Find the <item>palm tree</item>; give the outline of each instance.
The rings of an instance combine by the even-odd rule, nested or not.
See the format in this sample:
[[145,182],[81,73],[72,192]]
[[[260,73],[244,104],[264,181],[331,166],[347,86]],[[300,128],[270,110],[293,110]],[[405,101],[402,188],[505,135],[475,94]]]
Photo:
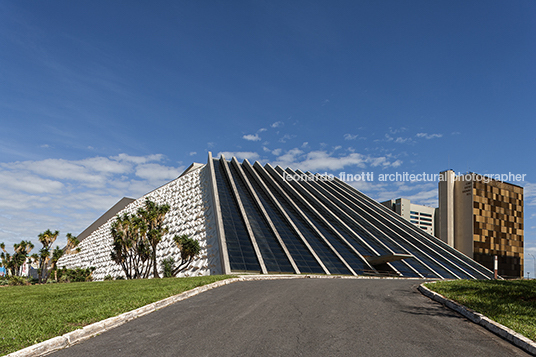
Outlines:
[[38,235],[39,240],[43,246],[40,251],[39,268],[39,283],[45,283],[48,279],[49,274],[48,273],[48,266],[50,259],[50,250],[52,245],[59,235],[59,231],[52,232],[49,228],[46,231]]
[[200,251],[200,246],[198,241],[194,239],[190,238],[185,234],[180,236],[176,235],[172,238],[180,250],[181,259],[181,263],[176,267],[172,270],[172,275],[175,276],[182,271],[188,268]]
[[80,242],[77,238],[77,237],[71,234],[72,233],[67,233],[66,235],[67,239],[67,243],[65,252],[67,253],[65,254],[73,254],[73,250],[76,253],[80,252],[80,248],[76,248]]
[[162,239],[164,234],[168,232],[167,228],[163,226],[165,216],[170,209],[169,204],[159,205],[147,199],[145,202],[145,208],[138,209],[138,215],[145,224],[145,229],[141,232],[151,249],[151,257],[153,265],[153,277],[158,278],[160,277],[158,273],[156,253],[157,253],[157,247]]
[[25,263],[29,253],[35,246],[30,241],[21,241],[20,243],[16,243],[13,245],[14,249],[13,255],[7,253],[4,243],[0,243],[0,248],[4,251],[0,254],[0,258],[2,259],[2,265],[11,272],[12,275],[17,276],[21,274],[20,270],[24,263]]
[[57,273],[57,263],[58,261],[64,253],[64,251],[57,246],[56,247],[53,252],[51,261],[52,265],[51,270],[54,271],[55,278],[56,282],[58,280]]
[[11,269],[12,261],[11,255],[6,251],[5,247],[5,243],[1,242],[3,243],[0,243],[0,249],[2,249],[2,253],[0,255],[1,260],[1,264],[6,270],[6,276],[8,272],[11,272],[13,275],[13,273]]
[[28,257],[29,253],[34,247],[33,243],[30,241],[22,241],[18,244],[14,244],[14,253],[13,257],[14,263],[14,268],[18,277],[22,274],[20,270],[26,261],[27,257]]
[[149,259],[151,255],[149,246],[146,241],[142,238],[141,233],[146,230],[144,222],[138,217],[131,215],[125,214],[122,216],[117,216],[116,220],[112,223],[111,230],[113,241],[111,256],[112,260],[121,266],[127,279],[147,278],[150,266],[146,263]]

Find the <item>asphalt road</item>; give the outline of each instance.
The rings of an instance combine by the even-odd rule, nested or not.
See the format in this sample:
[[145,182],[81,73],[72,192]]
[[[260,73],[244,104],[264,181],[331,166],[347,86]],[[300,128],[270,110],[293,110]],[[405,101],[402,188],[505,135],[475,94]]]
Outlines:
[[319,356],[484,356],[488,357],[529,356],[523,351],[439,304],[421,295],[416,289],[420,281],[411,280],[297,279],[265,281],[238,282],[206,292],[125,324],[79,344],[56,353],[51,356],[100,356]]

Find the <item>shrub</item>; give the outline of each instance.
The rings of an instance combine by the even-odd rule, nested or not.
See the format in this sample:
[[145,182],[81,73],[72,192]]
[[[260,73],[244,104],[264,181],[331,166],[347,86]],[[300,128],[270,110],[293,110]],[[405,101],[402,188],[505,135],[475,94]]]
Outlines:
[[173,277],[173,269],[175,261],[174,260],[172,257],[171,257],[164,259],[161,263],[161,267],[163,271],[163,275],[165,278],[169,277]]
[[104,277],[104,281],[109,281],[113,280],[113,277],[109,274]]
[[10,286],[14,286],[29,285],[28,279],[26,277],[16,276],[10,276],[9,279],[9,284]]
[[70,269],[65,268],[58,270],[58,276],[59,282],[86,282],[93,281],[92,272],[97,268],[93,267],[84,269],[80,268]]

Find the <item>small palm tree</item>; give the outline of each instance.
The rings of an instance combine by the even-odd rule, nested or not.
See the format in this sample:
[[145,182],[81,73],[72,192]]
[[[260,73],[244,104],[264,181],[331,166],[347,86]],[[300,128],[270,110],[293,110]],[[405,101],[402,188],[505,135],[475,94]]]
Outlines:
[[182,271],[187,269],[199,253],[201,249],[198,241],[194,239],[188,237],[188,235],[180,235],[182,236],[174,235],[173,239],[180,251],[181,258],[181,262],[178,266],[173,269],[172,275],[175,276]]
[[163,226],[165,216],[170,209],[169,204],[159,205],[147,199],[145,202],[145,207],[138,210],[138,216],[142,219],[145,224],[145,230],[141,232],[151,249],[151,257],[153,265],[153,278],[159,278],[156,255],[158,245],[161,241],[164,234],[168,232],[167,228]]
[[51,261],[52,265],[51,270],[54,271],[54,278],[57,282],[58,279],[57,274],[57,263],[64,253],[64,251],[57,246],[56,247],[53,252]]
[[66,235],[67,239],[67,243],[66,248],[65,250],[66,254],[75,254],[80,252],[80,248],[76,248],[80,242],[77,238],[77,237],[71,234],[72,233],[67,233]]
[[48,279],[48,267],[50,260],[51,256],[50,251],[52,245],[59,235],[59,231],[52,232],[49,228],[46,231],[38,235],[39,240],[43,246],[40,251],[39,268],[38,272],[39,274],[39,283],[45,283]]

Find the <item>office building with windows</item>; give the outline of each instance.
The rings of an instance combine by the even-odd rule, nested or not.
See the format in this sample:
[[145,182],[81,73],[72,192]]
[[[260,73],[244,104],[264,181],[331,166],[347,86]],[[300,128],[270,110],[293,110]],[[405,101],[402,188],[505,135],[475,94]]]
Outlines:
[[523,276],[523,245],[524,241],[523,202],[523,188],[510,183],[494,180],[478,174],[472,173],[457,175],[451,169],[440,173],[444,179],[439,182],[439,238],[443,241],[490,269],[494,269],[494,257],[498,256],[498,275],[509,278],[518,278]]
[[437,208],[411,203],[410,199],[398,198],[382,202],[380,203],[382,204],[417,226],[432,236],[436,236],[436,216]]
[[[163,222],[169,230],[156,250],[158,261],[181,254],[171,238],[175,235],[186,234],[200,243],[201,253],[184,275],[235,274],[256,273],[371,275],[447,279],[492,279],[493,272],[379,203],[340,180],[268,164],[250,163],[245,159],[241,164],[237,159],[215,158],[209,153],[207,164],[192,164],[180,177],[134,201],[123,200],[125,206],[116,213],[133,213],[149,199],[159,204],[167,203],[171,207]],[[110,258],[112,240],[110,231],[114,216],[86,231],[79,247],[81,252],[61,257],[58,267],[95,267],[94,278],[101,281],[106,275],[123,276],[123,271]],[[419,222],[428,222],[427,216],[419,214]]]

